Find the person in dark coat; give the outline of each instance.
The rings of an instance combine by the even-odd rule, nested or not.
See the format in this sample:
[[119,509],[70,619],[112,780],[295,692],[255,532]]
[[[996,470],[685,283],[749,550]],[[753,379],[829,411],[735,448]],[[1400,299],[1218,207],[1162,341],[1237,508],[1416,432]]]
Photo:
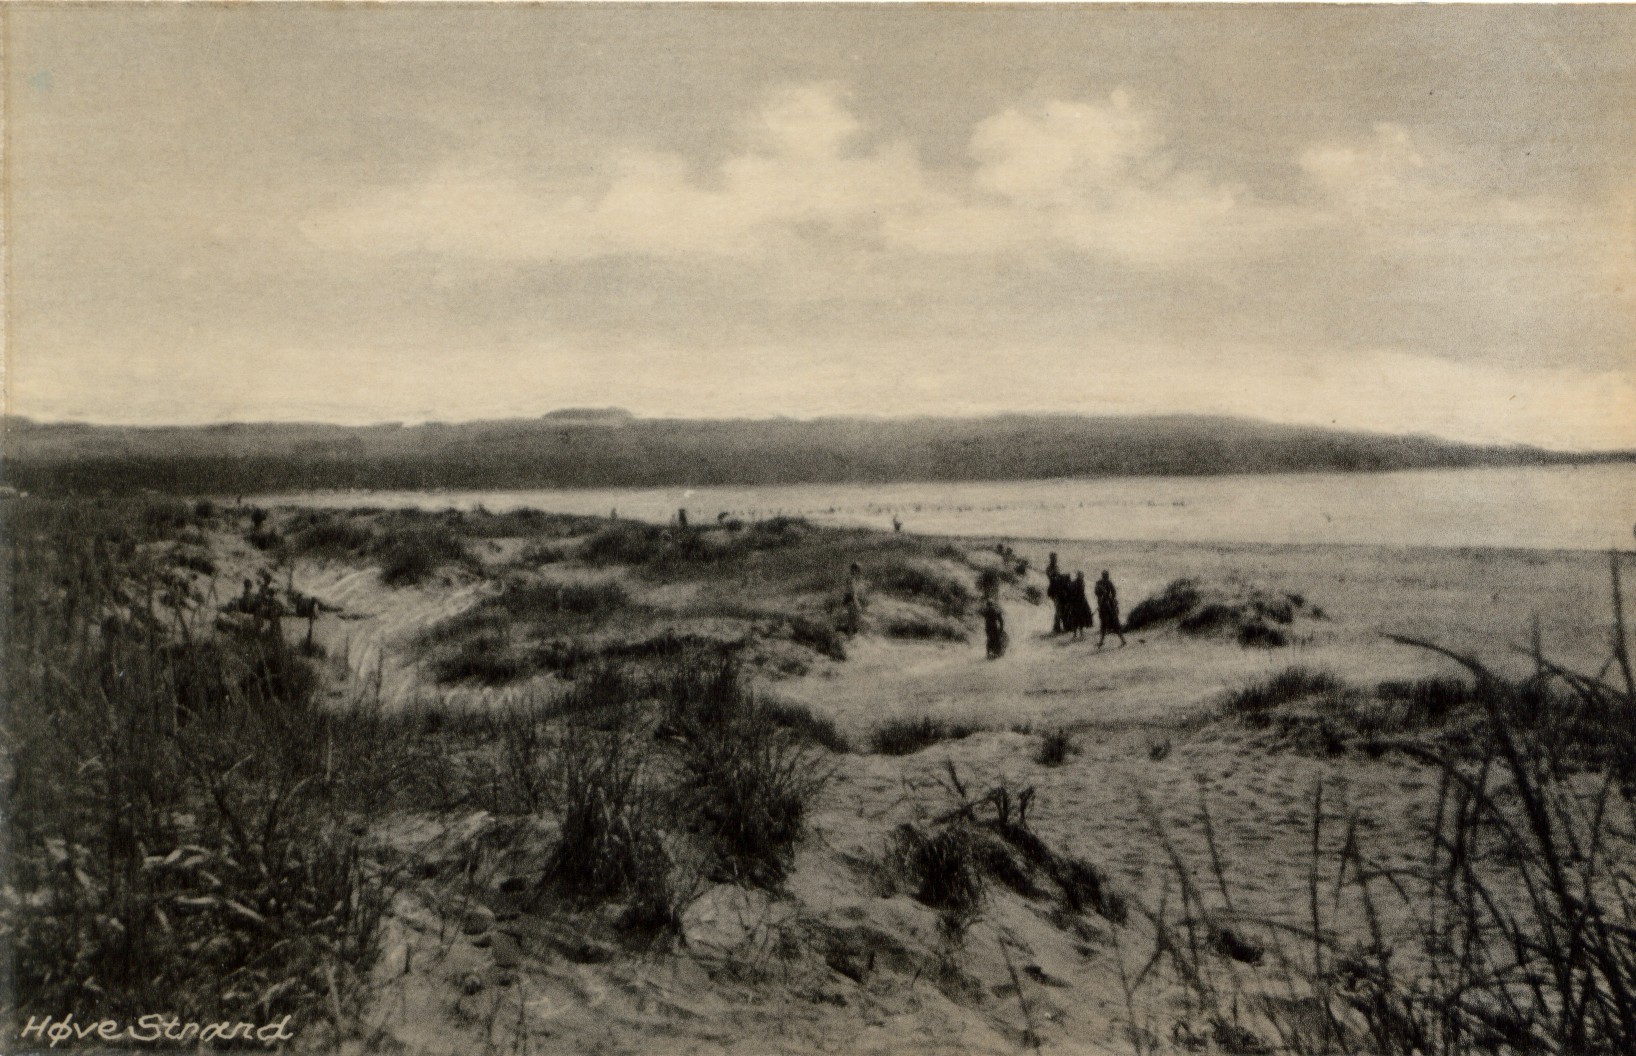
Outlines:
[[1067,577],[1060,573],[1057,554],[1051,552],[1045,571],[1048,583],[1046,594],[1053,604],[1053,622],[1051,631],[1053,635],[1062,633],[1065,629],[1065,610]]
[[1007,645],[1007,637],[1004,625],[1004,613],[996,599],[991,596],[985,599],[981,612],[984,620],[988,659],[996,659],[1004,655]]
[[1098,644],[1100,649],[1105,642],[1107,636],[1110,632],[1119,636],[1121,647],[1127,643],[1122,630],[1116,589],[1107,570],[1103,570],[1095,586],[1098,614],[1101,624],[1101,632]]
[[1092,626],[1092,614],[1087,594],[1083,572],[1078,572],[1068,586],[1067,612],[1065,622],[1076,640],[1082,639],[1085,631]]

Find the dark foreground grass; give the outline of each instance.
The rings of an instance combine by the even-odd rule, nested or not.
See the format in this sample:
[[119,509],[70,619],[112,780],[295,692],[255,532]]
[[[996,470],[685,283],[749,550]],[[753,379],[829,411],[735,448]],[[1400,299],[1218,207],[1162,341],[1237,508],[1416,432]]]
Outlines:
[[316,676],[275,632],[211,636],[188,597],[140,544],[186,529],[196,514],[190,508],[31,500],[7,502],[9,604],[5,612],[6,750],[15,767],[8,804],[11,886],[0,910],[15,960],[9,1016],[129,1017],[162,1010],[188,1020],[267,1022],[289,1014],[298,1024],[328,1021],[337,1007],[345,1014],[374,958],[388,882],[354,829],[350,804],[364,777],[323,748],[350,731],[330,724],[315,703]]

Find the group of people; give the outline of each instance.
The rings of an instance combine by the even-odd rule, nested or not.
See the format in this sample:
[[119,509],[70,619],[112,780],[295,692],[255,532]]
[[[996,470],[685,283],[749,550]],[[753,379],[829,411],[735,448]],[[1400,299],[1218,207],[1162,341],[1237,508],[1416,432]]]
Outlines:
[[1046,571],[1048,583],[1047,595],[1054,607],[1052,634],[1070,633],[1075,640],[1082,640],[1088,630],[1100,623],[1099,647],[1104,645],[1109,634],[1117,635],[1121,645],[1127,644],[1120,619],[1117,592],[1108,571],[1104,570],[1094,586],[1096,611],[1094,619],[1083,572],[1078,572],[1071,577],[1059,568],[1057,553],[1050,553]]

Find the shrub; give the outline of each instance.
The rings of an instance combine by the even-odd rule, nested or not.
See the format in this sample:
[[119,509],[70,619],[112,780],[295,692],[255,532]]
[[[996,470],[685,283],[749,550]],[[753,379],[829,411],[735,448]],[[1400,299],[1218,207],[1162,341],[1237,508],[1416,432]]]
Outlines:
[[307,523],[292,535],[292,548],[298,553],[337,557],[350,556],[365,553],[375,546],[376,535],[368,526],[359,524],[343,515],[327,515],[311,514]]
[[601,616],[622,610],[630,605],[630,599],[623,587],[615,582],[597,583],[509,583],[502,594],[488,603],[503,610],[515,619],[541,621],[558,615]]
[[633,522],[620,522],[602,529],[585,542],[580,552],[581,559],[590,564],[612,564],[645,565],[656,561],[665,553],[667,532],[658,526]]
[[913,564],[901,562],[891,562],[872,569],[869,579],[876,588],[890,595],[910,601],[930,603],[943,615],[954,618],[964,618],[974,601],[973,592],[965,584],[947,575]]
[[884,632],[888,637],[907,640],[963,642],[968,641],[968,632],[962,625],[946,620],[937,620],[916,616],[891,618],[884,626]]
[[567,559],[568,551],[563,545],[541,544],[532,544],[523,550],[518,558],[521,564],[529,566],[540,566],[559,563]]
[[258,550],[266,552],[280,549],[284,544],[284,539],[277,531],[269,529],[258,529],[252,531],[245,536],[247,542]]
[[709,837],[718,863],[737,881],[772,887],[786,876],[791,851],[803,832],[809,805],[829,779],[828,771],[817,767],[810,751],[753,701],[731,723],[690,739],[683,757],[684,789],[695,821]]
[[1212,603],[1198,608],[1184,616],[1177,624],[1179,630],[1186,634],[1203,635],[1211,633],[1235,622],[1238,616],[1237,610],[1222,603]]
[[661,689],[666,726],[684,736],[682,792],[691,817],[708,838],[718,865],[736,881],[772,887],[783,881],[794,845],[802,833],[809,804],[829,780],[829,770],[818,766],[806,742],[815,735],[839,740],[832,726],[824,727],[806,709],[760,703],[743,682],[736,662],[728,660],[679,664]]
[[1065,730],[1057,729],[1049,732],[1042,737],[1035,754],[1035,762],[1045,766],[1058,766],[1063,764],[1073,750],[1072,740]]
[[1275,648],[1287,646],[1289,638],[1282,630],[1257,622],[1240,625],[1236,636],[1239,644],[1246,648]]
[[1228,713],[1250,720],[1264,720],[1268,712],[1281,705],[1317,696],[1335,695],[1344,691],[1344,684],[1332,675],[1293,665],[1268,679],[1247,686],[1230,694],[1224,703]]
[[804,705],[772,700],[767,700],[761,704],[768,721],[802,739],[838,754],[850,751],[850,742],[838,729],[832,720],[816,715]]
[[1377,696],[1386,701],[1401,702],[1406,708],[1405,723],[1412,726],[1433,726],[1441,723],[1457,712],[1477,702],[1479,696],[1471,684],[1456,678],[1441,676],[1408,681],[1382,681],[1377,687]]
[[579,672],[567,688],[559,694],[553,705],[554,714],[571,716],[603,713],[620,710],[649,695],[649,688],[641,678],[626,668],[614,663],[603,661],[587,670]]
[[561,820],[558,838],[546,865],[544,880],[577,901],[592,903],[633,895],[648,897],[669,887],[670,858],[661,840],[656,796],[647,779],[647,755],[636,738],[623,729],[605,733],[570,724],[552,750],[552,769],[561,777],[557,797]]
[[871,747],[876,754],[899,756],[911,754],[946,740],[963,739],[978,731],[981,727],[965,723],[953,723],[929,717],[912,719],[897,719],[888,721],[875,729],[871,735]]
[[889,856],[909,882],[916,900],[943,913],[958,927],[975,917],[985,899],[986,887],[980,843],[970,826],[963,824],[950,825],[930,833],[906,824],[896,831]]
[[789,621],[791,640],[835,661],[845,661],[847,657],[844,634],[834,625],[804,616],[796,616]]
[[140,503],[137,512],[141,528],[149,539],[161,539],[173,536],[191,524],[192,518],[189,508],[183,502],[170,500]]
[[520,654],[513,646],[504,631],[492,630],[462,638],[453,648],[432,659],[429,666],[436,681],[442,684],[474,682],[489,686],[504,685],[525,676],[533,668],[528,658]]
[[1200,603],[1201,595],[1195,580],[1183,578],[1172,581],[1158,595],[1144,600],[1131,609],[1124,623],[1126,631],[1136,631],[1161,623],[1179,619],[1189,613]]
[[444,525],[396,531],[383,536],[377,544],[382,580],[386,585],[394,587],[412,586],[421,583],[444,564],[468,562],[469,556],[459,536]]

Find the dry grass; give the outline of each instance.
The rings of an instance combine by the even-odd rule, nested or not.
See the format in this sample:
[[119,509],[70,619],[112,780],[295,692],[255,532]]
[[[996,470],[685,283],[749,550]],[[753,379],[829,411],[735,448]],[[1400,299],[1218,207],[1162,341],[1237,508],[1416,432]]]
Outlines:
[[893,719],[875,728],[870,735],[870,749],[877,754],[895,756],[912,754],[943,741],[963,739],[979,731],[982,727],[967,723],[949,722],[929,717],[910,719]]
[[191,597],[178,589],[148,545],[188,529],[196,513],[185,506],[27,500],[8,504],[10,600],[5,665],[9,704],[4,740],[15,769],[9,805],[12,881],[2,916],[17,959],[11,1015],[79,1013],[125,1016],[163,1009],[191,1019],[270,1019],[286,1013],[319,1018],[351,1001],[354,983],[372,962],[389,884],[353,828],[352,792],[369,778],[324,747],[349,731],[330,724],[316,706],[314,673],[275,632],[213,636]]
[[[1442,775],[1437,804],[1418,864],[1390,866],[1369,848],[1358,818],[1345,823],[1338,850],[1327,852],[1325,789],[1314,789],[1305,925],[1254,918],[1235,910],[1232,879],[1216,851],[1207,808],[1202,813],[1211,860],[1203,871],[1182,860],[1161,829],[1154,829],[1172,865],[1164,893],[1144,910],[1154,927],[1155,947],[1139,971],[1124,973],[1128,996],[1164,970],[1188,993],[1188,1013],[1171,1037],[1235,1052],[1367,1053],[1461,1056],[1478,1053],[1610,1054],[1636,1051],[1636,806],[1625,751],[1606,747],[1611,734],[1636,722],[1636,697],[1621,601],[1615,600],[1612,670],[1616,681],[1567,670],[1534,649],[1535,676],[1520,681],[1503,678],[1474,658],[1420,643],[1457,661],[1471,678],[1387,684],[1378,695],[1432,725],[1469,711],[1481,726],[1475,752],[1452,753],[1427,744],[1409,749]],[[1255,715],[1313,694],[1353,700],[1334,680],[1307,672],[1288,672],[1242,697],[1241,714]],[[1151,1033],[1133,1021],[1132,1038],[1151,1040]],[[1617,562],[1613,596],[1621,598]]]

